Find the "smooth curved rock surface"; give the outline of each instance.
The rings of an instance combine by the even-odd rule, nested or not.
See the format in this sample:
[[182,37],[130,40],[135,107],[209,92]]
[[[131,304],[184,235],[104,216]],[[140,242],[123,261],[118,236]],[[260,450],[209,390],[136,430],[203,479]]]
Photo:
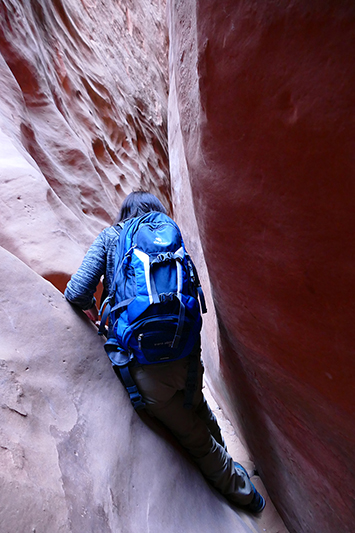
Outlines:
[[181,452],[164,431],[149,420],[142,420],[132,408],[123,387],[117,379],[105,354],[96,329],[81,313],[77,313],[57,290],[9,252],[0,247],[0,318],[2,326],[0,365],[1,398],[0,419],[0,521],[2,533],[33,531],[40,533],[73,532],[98,533],[136,532],[173,533],[199,531],[229,533],[233,531],[244,533],[259,531],[248,517],[241,517],[205,481],[200,473]]
[[[354,63],[349,51],[355,46],[355,8],[350,2],[332,2],[326,6],[310,1],[258,2],[228,0],[224,2],[192,0],[177,4],[170,1],[170,76],[174,87],[170,92],[170,108],[180,115],[171,126],[172,183],[183,166],[191,181],[193,203],[213,292],[220,330],[221,357],[207,362],[212,371],[219,368],[223,375],[214,375],[214,388],[232,421],[241,422],[259,470],[274,501],[291,532],[353,532],[354,516],[355,433],[354,406],[355,365],[353,320],[355,295],[354,244],[355,217],[353,206],[355,168],[353,154],[355,98],[353,89]],[[183,218],[186,201],[180,205],[179,218]]]

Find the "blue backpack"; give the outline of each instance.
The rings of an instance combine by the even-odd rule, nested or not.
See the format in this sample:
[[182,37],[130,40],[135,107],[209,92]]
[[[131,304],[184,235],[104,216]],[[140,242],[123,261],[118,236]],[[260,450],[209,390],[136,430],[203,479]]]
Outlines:
[[110,316],[109,336],[105,348],[112,363],[119,371],[136,409],[145,406],[129,373],[129,367],[135,364],[148,365],[177,360],[189,355],[199,339],[202,322],[199,299],[201,303],[202,312],[206,312],[205,302],[195,266],[186,251],[179,227],[170,217],[160,212],[150,212],[139,217],[131,219],[125,222],[116,246],[114,278],[109,293],[102,307],[106,306],[102,318],[99,332],[102,333],[108,316]]

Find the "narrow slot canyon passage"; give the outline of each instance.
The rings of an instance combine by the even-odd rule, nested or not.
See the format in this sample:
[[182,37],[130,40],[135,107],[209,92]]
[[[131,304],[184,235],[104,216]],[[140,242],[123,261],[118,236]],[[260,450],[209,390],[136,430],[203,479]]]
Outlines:
[[251,453],[246,444],[240,437],[238,432],[232,425],[214,399],[207,385],[202,389],[209,404],[219,423],[229,451],[233,458],[242,464],[247,470],[256,488],[266,499],[266,506],[263,512],[258,517],[253,517],[248,513],[241,513],[241,518],[252,528],[258,527],[261,532],[276,533],[288,533],[288,530],[274,506],[256,469]]
[[[353,533],[355,517],[354,410],[355,359],[354,355],[355,255],[354,164],[353,149],[355,104],[354,85],[355,5],[346,1],[289,0],[260,2],[242,0],[4,0],[0,2],[0,192],[2,218],[0,244],[2,346],[0,357],[0,532],[73,533],[231,533]],[[167,433],[148,418],[137,415],[115,375],[95,326],[65,300],[64,289],[97,235],[115,219],[126,195],[137,189],[148,190],[159,198],[181,229],[186,246],[197,268],[208,305],[201,336],[207,397],[219,421],[234,460],[243,463],[267,501],[266,509],[257,517],[235,509],[211,487]]]

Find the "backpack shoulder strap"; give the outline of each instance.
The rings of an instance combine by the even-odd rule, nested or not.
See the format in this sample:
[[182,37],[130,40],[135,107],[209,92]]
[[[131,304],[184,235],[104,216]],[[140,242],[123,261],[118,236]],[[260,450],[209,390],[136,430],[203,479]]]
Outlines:
[[201,306],[201,310],[203,314],[207,313],[207,310],[205,298],[201,285],[196,267],[191,258],[187,253],[188,266],[189,266],[191,280],[196,288],[199,296]]
[[[105,294],[103,293],[101,298],[99,314],[101,317],[100,325],[98,331],[98,335],[105,335],[106,331],[105,326],[111,307],[109,302],[111,295],[111,287],[109,287]],[[123,228],[124,224],[125,223],[121,222],[116,225],[111,226],[117,235],[118,238],[120,238]],[[112,244],[112,246],[117,246],[117,238]]]
[[107,354],[111,361],[114,371],[125,387],[128,393],[133,406],[137,411],[145,408],[146,405],[143,398],[138,389],[130,373],[130,364],[133,359],[132,355],[120,350],[115,339],[109,339],[105,344],[105,349]]
[[119,236],[120,235],[123,229],[124,225],[124,224],[125,223],[121,222],[117,224],[112,226],[112,227],[116,232]]

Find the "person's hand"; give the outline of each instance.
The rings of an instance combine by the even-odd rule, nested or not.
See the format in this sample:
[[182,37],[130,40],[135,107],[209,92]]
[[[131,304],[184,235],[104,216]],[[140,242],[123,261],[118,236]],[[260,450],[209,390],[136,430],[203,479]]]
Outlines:
[[88,317],[91,321],[95,323],[99,321],[98,309],[97,308],[95,304],[93,307],[87,310],[84,310],[84,312]]

